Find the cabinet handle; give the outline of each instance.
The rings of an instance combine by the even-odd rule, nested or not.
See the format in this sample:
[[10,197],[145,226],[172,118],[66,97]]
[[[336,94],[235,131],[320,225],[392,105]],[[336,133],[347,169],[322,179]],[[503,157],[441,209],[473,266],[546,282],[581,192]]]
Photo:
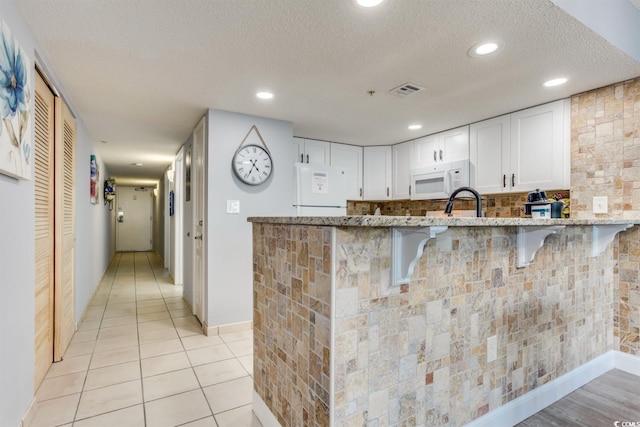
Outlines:
[[506,174],[503,174],[503,188],[506,188]]
[[307,163],[309,163],[309,156],[307,153],[306,157],[307,159]]
[[512,174],[511,181],[511,186],[514,187],[515,187],[515,174],[516,173]]
[[363,195],[363,190],[361,187],[359,190],[359,196],[362,197]]
[[443,150],[439,150],[439,158],[442,162],[443,158]]
[[437,152],[435,149],[433,153],[433,159],[435,163],[437,160]]
[[409,189],[409,195],[411,195],[412,187],[410,184]]
[[386,194],[388,198],[389,195],[389,187],[386,188]]
[[304,154],[301,154],[301,163],[304,163]]

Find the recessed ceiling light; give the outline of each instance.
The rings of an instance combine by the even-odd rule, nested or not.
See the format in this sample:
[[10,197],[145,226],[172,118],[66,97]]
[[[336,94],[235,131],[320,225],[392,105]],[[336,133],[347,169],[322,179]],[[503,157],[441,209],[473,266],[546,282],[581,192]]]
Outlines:
[[422,128],[422,125],[420,124],[413,124],[408,126],[408,129],[413,130],[417,130]]
[[365,7],[373,7],[377,6],[382,3],[383,0],[357,0],[357,2],[360,6]]
[[502,49],[502,42],[498,40],[495,41],[481,42],[471,47],[468,51],[468,55],[472,57],[480,57],[495,53]]
[[557,78],[546,81],[543,85],[546,87],[552,87],[561,85],[567,82],[569,80],[566,78]]
[[261,99],[271,99],[274,97],[273,93],[264,91],[262,91],[256,93],[256,96]]

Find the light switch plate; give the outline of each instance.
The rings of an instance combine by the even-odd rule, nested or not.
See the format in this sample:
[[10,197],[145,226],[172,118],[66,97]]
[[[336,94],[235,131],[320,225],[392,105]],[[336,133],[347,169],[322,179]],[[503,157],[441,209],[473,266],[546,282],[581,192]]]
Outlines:
[[227,213],[230,214],[238,214],[240,211],[240,201],[238,200],[227,200]]
[[596,214],[604,214],[608,213],[608,197],[606,196],[600,196],[596,197],[593,197],[593,213]]

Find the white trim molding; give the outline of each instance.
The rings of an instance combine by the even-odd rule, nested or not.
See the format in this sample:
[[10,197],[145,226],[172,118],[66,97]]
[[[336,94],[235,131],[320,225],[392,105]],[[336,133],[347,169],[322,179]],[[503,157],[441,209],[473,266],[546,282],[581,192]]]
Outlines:
[[281,427],[277,419],[270,410],[266,404],[257,393],[254,389],[253,392],[252,408],[255,415],[261,423],[263,427]]
[[236,323],[226,324],[215,326],[209,326],[203,323],[203,331],[205,335],[210,336],[221,335],[231,333],[240,332],[253,329],[253,321],[245,321]]
[[497,408],[465,425],[465,427],[492,427],[498,425],[515,425],[538,412],[612,369],[619,369],[640,376],[640,357],[612,350],[563,375]]
[[34,396],[34,398],[28,408],[18,427],[29,427],[32,423],[38,410],[38,403],[36,398]]

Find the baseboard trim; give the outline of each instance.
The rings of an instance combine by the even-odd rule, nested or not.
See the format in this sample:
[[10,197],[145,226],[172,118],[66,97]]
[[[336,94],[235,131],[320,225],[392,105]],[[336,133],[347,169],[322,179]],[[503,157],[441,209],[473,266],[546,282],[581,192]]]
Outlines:
[[257,393],[254,389],[253,392],[252,408],[254,413],[262,425],[264,427],[281,427],[277,419],[270,410],[266,404]]
[[615,368],[640,377],[640,356],[633,355],[625,353],[618,351],[614,351],[614,362]]
[[610,351],[602,355],[556,379],[549,382],[491,411],[485,415],[470,422],[464,427],[490,427],[500,425],[515,425],[550,405],[572,392],[615,367],[617,357],[615,351]]
[[212,336],[225,334],[250,330],[253,328],[253,321],[245,321],[236,323],[226,324],[215,326],[209,326],[203,323],[203,329],[204,333],[208,336]]
[[34,397],[27,410],[18,427],[29,427],[33,421],[34,418],[38,410],[38,403],[36,398]]

